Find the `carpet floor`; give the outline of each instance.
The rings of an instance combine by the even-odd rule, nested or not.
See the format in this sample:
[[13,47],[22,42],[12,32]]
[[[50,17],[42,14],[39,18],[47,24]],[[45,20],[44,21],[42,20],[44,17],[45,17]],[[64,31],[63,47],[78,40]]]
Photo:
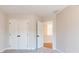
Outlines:
[[22,50],[24,49],[20,50],[10,49],[8,49],[1,53],[60,53],[58,51],[46,48],[40,48],[36,50],[26,50],[28,49]]

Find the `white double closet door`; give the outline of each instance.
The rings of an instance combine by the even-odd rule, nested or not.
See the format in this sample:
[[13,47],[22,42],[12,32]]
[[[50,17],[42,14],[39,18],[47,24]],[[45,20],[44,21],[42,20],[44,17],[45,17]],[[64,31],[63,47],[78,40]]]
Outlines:
[[9,44],[11,48],[18,49],[36,49],[36,22],[32,20],[10,20],[9,23]]

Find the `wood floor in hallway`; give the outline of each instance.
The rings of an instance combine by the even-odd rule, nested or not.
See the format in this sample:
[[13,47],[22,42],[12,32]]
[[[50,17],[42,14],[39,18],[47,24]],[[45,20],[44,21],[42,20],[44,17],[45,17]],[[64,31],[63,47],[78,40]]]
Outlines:
[[43,47],[52,49],[53,47],[52,48],[52,43],[44,43],[44,46]]

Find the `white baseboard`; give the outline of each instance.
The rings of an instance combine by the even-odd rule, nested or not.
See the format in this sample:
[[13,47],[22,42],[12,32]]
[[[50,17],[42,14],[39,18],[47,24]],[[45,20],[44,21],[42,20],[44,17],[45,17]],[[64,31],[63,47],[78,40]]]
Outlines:
[[55,50],[58,51],[60,53],[64,53],[64,52],[58,49]]
[[[13,48],[3,48],[5,49],[0,49],[0,53],[1,53],[8,49],[15,49]],[[64,53],[64,52],[58,49],[52,49],[58,51],[60,53]]]
[[[14,48],[3,48],[5,49],[0,49],[0,53],[4,52],[4,51],[9,49],[13,49],[17,50]],[[27,50],[35,50],[35,48],[30,49],[29,47]]]
[[1,49],[0,52],[1,53],[8,49],[15,49],[13,48],[3,48],[5,49]]
[[0,49],[0,53],[2,53],[4,50],[5,49]]

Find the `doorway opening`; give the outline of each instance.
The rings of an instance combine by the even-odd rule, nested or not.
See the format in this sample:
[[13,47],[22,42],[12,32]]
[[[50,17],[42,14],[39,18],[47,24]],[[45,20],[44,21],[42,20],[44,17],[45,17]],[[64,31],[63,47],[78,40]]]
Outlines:
[[46,21],[46,23],[45,21],[43,25],[44,37],[44,42],[43,46],[44,48],[48,48],[52,49],[53,47],[53,42],[52,44],[53,37],[52,39],[53,33],[53,22],[51,21]]

